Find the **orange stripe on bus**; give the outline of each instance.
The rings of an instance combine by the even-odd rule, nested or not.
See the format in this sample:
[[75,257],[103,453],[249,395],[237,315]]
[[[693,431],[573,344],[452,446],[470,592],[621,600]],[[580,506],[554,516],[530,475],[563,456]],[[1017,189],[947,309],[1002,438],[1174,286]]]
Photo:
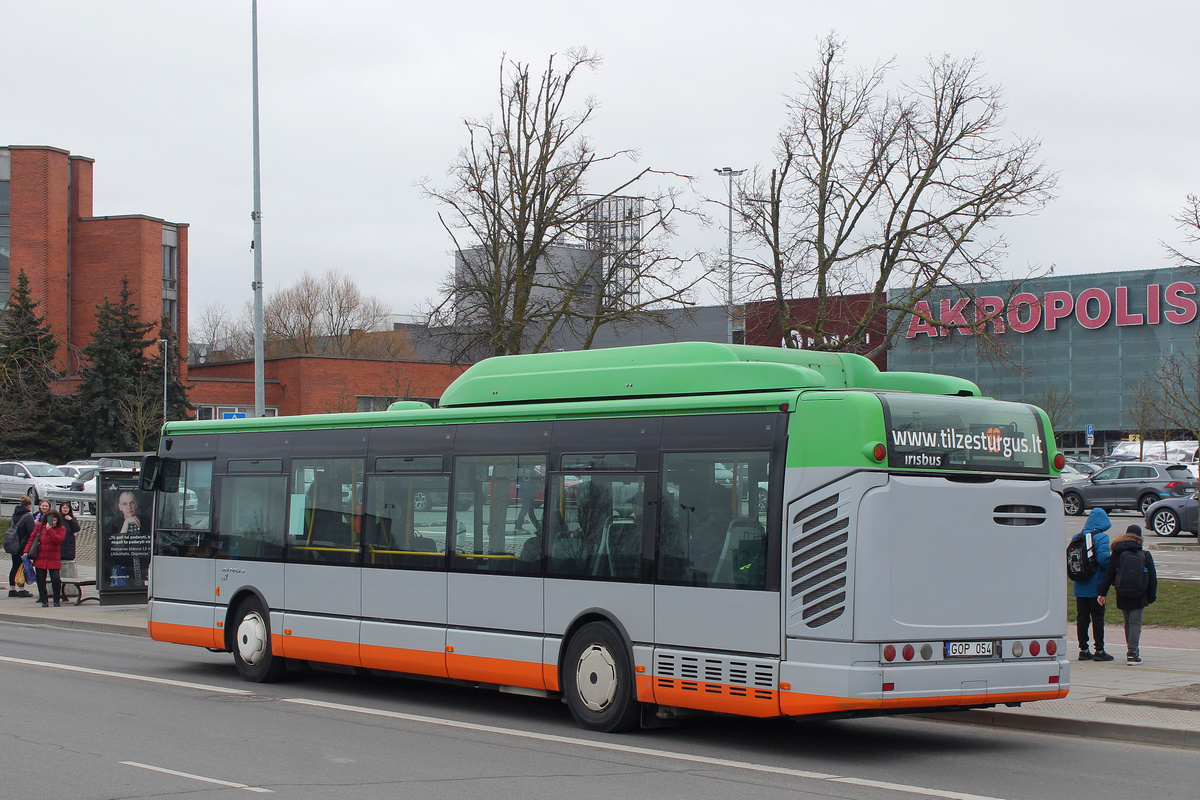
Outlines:
[[280,637],[285,641],[284,652],[280,654],[290,658],[351,666],[362,666],[357,642],[343,642],[295,636]]
[[650,703],[655,703],[654,681],[653,677],[645,674],[635,675],[636,685],[636,694],[639,702]]
[[543,664],[452,653],[446,655],[447,670],[451,678],[494,684],[546,690],[546,684]]
[[147,621],[147,629],[150,637],[154,640],[210,648],[208,647],[224,648],[224,636],[223,631],[204,627],[152,621]]
[[364,667],[404,673],[442,677],[448,677],[445,655],[442,651],[435,652],[375,645],[360,645],[361,660]]
[[551,664],[542,664],[542,672],[545,688],[549,691],[560,691],[559,679],[558,674],[558,670],[556,666]]
[[781,713],[786,716],[804,716],[817,714],[842,713],[853,711],[880,709],[883,698],[848,698],[790,692],[782,692],[780,698]]
[[973,705],[988,705],[1001,703],[1026,702],[1049,699],[1057,699],[1065,694],[1056,689],[1052,689],[1035,691],[938,696],[883,698],[882,707],[886,709],[915,708],[938,706]]
[[756,717],[771,717],[780,715],[780,698],[776,691],[744,686],[660,678],[655,678],[653,688],[654,701],[660,704],[702,710]]

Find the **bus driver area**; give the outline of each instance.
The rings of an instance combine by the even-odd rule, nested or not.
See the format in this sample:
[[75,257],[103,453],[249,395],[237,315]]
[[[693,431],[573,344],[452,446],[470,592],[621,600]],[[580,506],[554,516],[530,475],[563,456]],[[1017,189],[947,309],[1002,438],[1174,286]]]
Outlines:
[[438,408],[404,401],[383,412],[167,424],[158,451],[141,473],[158,497],[149,619],[152,638],[229,651],[245,679],[273,680],[291,658],[452,679],[524,693],[561,694],[577,722],[593,730],[620,730],[701,711],[763,716],[866,715],[1007,704],[1062,697],[1068,690],[1061,502],[1049,486],[1059,459],[1045,415],[1035,407],[983,399],[972,383],[942,376],[883,372],[854,355],[699,343],[492,358],[470,367],[446,392]]

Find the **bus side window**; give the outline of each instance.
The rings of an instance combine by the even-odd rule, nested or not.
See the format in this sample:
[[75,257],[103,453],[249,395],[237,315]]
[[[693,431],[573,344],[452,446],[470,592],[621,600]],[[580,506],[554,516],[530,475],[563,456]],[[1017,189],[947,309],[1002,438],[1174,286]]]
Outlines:
[[545,457],[538,455],[463,456],[456,460],[454,481],[456,501],[452,517],[453,565],[456,569],[527,574],[540,571],[540,560],[531,557],[536,545],[525,546],[530,540],[541,535],[546,465]]
[[217,558],[256,558],[277,559],[283,556],[283,531],[285,526],[286,476],[260,476],[239,475],[220,478],[221,502]]
[[388,475],[375,477],[368,481],[367,504],[363,519],[367,565],[401,567],[440,568],[444,565],[446,509],[449,492],[449,475]]
[[690,585],[758,589],[765,587],[766,519],[769,454],[764,452],[742,453],[681,453],[663,455],[664,488],[657,543],[657,576],[660,581]]

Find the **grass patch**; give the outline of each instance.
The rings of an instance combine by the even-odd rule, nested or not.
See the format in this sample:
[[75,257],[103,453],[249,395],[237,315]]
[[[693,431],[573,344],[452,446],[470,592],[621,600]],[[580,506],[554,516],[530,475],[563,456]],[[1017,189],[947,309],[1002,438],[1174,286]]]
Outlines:
[[[1200,628],[1200,582],[1171,580],[1158,580],[1157,601],[1145,609],[1143,619],[1143,625],[1191,628]],[[1115,592],[1110,590],[1105,608],[1105,625],[1123,625],[1124,620],[1116,604]],[[1072,582],[1068,581],[1068,621],[1074,623],[1076,619],[1076,608]]]

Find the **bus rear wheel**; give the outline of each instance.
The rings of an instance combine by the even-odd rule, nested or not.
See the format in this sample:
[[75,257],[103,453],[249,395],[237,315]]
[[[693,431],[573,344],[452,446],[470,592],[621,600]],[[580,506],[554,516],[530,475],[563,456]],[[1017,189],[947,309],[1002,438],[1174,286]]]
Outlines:
[[272,654],[270,638],[269,616],[257,598],[249,597],[239,604],[234,618],[235,622],[233,650],[235,664],[239,673],[243,679],[254,682],[273,682],[282,677],[286,669],[285,660]]
[[624,640],[610,624],[594,622],[583,626],[571,639],[566,652],[563,670],[563,683],[566,702],[576,722],[586,729],[604,732],[626,731],[638,726],[640,719],[640,705],[636,699],[631,658]]

